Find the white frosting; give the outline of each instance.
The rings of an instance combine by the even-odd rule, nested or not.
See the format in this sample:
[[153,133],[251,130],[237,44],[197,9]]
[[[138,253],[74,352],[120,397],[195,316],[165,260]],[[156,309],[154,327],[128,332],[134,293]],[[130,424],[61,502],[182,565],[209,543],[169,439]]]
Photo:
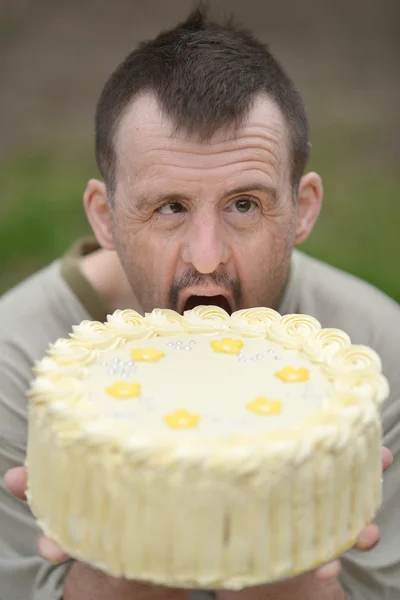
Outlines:
[[389,396],[389,387],[386,378],[375,372],[364,370],[353,369],[340,375],[335,382],[335,391],[344,396],[355,394],[357,398],[361,399],[365,402],[369,402],[373,401],[379,405]]
[[272,309],[257,307],[259,308],[245,309],[234,312],[231,316],[230,323],[230,329],[235,332],[246,337],[253,337],[266,336],[274,322],[280,319],[279,313]]
[[332,358],[329,362],[323,364],[323,370],[328,376],[335,377],[345,372],[355,370],[368,370],[374,373],[381,373],[381,362],[379,357],[376,352],[367,346],[359,345],[352,345],[341,348]]
[[315,331],[306,338],[302,345],[302,349],[309,359],[315,362],[321,363],[325,362],[329,363],[337,352],[341,349],[350,346],[351,343],[350,338],[347,334],[340,330],[331,328],[332,329],[324,329]]
[[269,332],[269,338],[276,343],[281,344],[284,348],[299,349],[301,348],[308,337],[313,333],[317,331],[321,328],[320,324],[315,318],[305,315],[290,314],[282,317],[274,322]]
[[114,335],[126,338],[127,339],[139,339],[150,338],[153,334],[146,324],[145,319],[140,314],[133,310],[116,310],[112,315],[108,315],[107,318],[106,328],[111,331]]
[[77,345],[81,345],[90,349],[112,349],[122,345],[124,339],[116,334],[102,323],[85,320],[77,326],[73,326],[73,331],[71,337]]
[[[210,338],[185,335],[179,335],[169,342],[164,337],[129,342],[120,349],[107,353],[107,364],[115,364],[115,375],[110,375],[106,368],[99,364],[89,369],[85,385],[89,401],[101,417],[130,420],[133,427],[155,429],[166,434],[172,433],[175,437],[178,432],[166,429],[162,416],[183,408],[192,413],[201,415],[198,426],[190,432],[190,436],[219,433],[268,431],[300,422],[310,413],[319,409],[331,393],[332,385],[320,371],[320,367],[312,365],[296,351],[286,351],[261,338],[247,338],[239,355],[214,352],[210,344]],[[132,348],[145,348],[150,347],[164,351],[164,357],[155,362],[137,362],[128,382],[140,383],[141,391],[140,398],[117,400],[105,393],[105,389],[121,379],[117,364],[127,365]],[[280,413],[268,418],[257,415],[246,409],[246,405],[261,396],[281,402],[282,408]],[[283,383],[275,374],[288,366],[296,368],[307,367],[310,374],[309,381],[296,383]],[[224,339],[224,333],[215,339]]]
[[34,375],[38,377],[44,377],[47,375],[58,374],[71,375],[76,377],[81,378],[85,376],[87,372],[85,367],[79,365],[79,363],[69,363],[61,364],[49,357],[45,357],[39,361],[35,363],[33,370]]
[[55,344],[50,344],[49,347],[48,354],[54,362],[63,367],[71,365],[81,365],[83,366],[91,364],[99,357],[98,352],[84,345],[79,345],[75,340],[59,338]]
[[184,312],[185,326],[188,332],[195,333],[216,333],[228,330],[230,325],[230,318],[227,312],[220,307],[208,306],[198,306],[193,309]]
[[150,313],[146,313],[145,318],[145,322],[152,332],[154,331],[157,335],[164,336],[173,335],[177,333],[182,333],[185,329],[185,324],[183,317],[174,311],[165,309],[163,310],[159,309],[155,309]]
[[38,403],[45,402],[53,403],[54,401],[67,400],[68,404],[63,405],[68,412],[74,409],[76,401],[83,398],[83,388],[80,380],[75,377],[64,374],[53,373],[46,376],[36,377],[32,383],[28,392],[28,396]]

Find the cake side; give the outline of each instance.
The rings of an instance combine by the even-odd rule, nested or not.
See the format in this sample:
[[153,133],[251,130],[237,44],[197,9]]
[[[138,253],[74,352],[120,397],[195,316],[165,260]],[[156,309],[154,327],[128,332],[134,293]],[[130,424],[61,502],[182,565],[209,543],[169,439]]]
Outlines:
[[[236,589],[288,577],[314,567],[349,548],[364,525],[372,520],[381,501],[380,405],[387,394],[387,382],[381,375],[379,358],[369,349],[352,345],[343,331],[322,329],[313,318],[295,314],[283,317],[268,309],[253,309],[228,315],[216,307],[201,307],[182,317],[171,311],[155,311],[144,318],[131,311],[116,311],[105,325],[86,322],[74,330],[71,340],[59,342],[49,350],[51,355],[38,364],[30,395],[28,457],[29,484],[28,501],[42,528],[70,554],[114,575],[177,586]],[[182,431],[155,436],[153,431],[132,434],[132,424],[123,420],[101,420],[82,390],[82,382],[107,353],[144,339],[177,336],[188,333],[216,336],[227,333],[235,339],[259,338],[300,353],[325,374],[334,391],[325,402],[294,427],[278,427],[253,435],[247,430],[218,438],[210,434],[182,435]]]

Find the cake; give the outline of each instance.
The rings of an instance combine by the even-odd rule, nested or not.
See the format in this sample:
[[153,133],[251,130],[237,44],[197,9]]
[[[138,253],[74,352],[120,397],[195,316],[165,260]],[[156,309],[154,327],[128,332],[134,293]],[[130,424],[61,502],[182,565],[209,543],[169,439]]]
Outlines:
[[29,392],[28,503],[41,528],[69,554],[114,576],[195,589],[236,589],[280,580],[310,570],[349,549],[364,526],[373,519],[381,502],[381,405],[389,391],[378,354],[366,346],[354,345],[341,329],[323,329],[317,320],[307,315],[280,315],[272,309],[254,308],[229,314],[219,307],[199,306],[181,315],[170,310],[157,309],[142,316],[131,310],[116,310],[105,323],[85,321],[74,327],[70,337],[51,344],[45,357],[36,364]]

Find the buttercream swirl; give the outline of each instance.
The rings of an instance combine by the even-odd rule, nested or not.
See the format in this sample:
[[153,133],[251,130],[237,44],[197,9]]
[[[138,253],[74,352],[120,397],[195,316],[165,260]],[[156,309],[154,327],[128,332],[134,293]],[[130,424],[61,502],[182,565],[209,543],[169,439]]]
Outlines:
[[311,361],[315,363],[329,362],[340,349],[350,346],[351,342],[350,338],[346,333],[341,330],[332,328],[325,328],[310,334],[304,341],[302,347],[304,352]]
[[178,313],[169,309],[155,309],[150,313],[145,313],[145,325],[150,328],[150,331],[154,331],[158,336],[167,336],[185,332],[185,322],[183,317]]
[[184,312],[185,325],[187,330],[191,333],[216,333],[229,329],[230,321],[230,315],[220,307],[204,305],[206,306],[198,306],[193,309]]
[[273,322],[268,335],[270,340],[280,344],[285,348],[290,349],[301,349],[306,339],[313,333],[321,329],[320,323],[314,318],[308,315],[296,314],[288,314]]
[[389,387],[387,379],[382,375],[376,372],[372,372],[368,370],[353,370],[339,376],[335,381],[334,386],[334,390],[340,395],[355,395],[360,399],[364,401],[372,401],[379,405],[383,403],[387,398],[389,394]]
[[32,370],[34,375],[38,377],[45,376],[49,374],[60,374],[62,373],[74,376],[80,378],[84,377],[87,370],[84,366],[82,366],[78,363],[62,364],[58,363],[54,360],[48,356],[36,362]]
[[72,403],[79,401],[84,395],[82,384],[75,377],[64,374],[54,373],[49,374],[45,377],[38,377],[32,381],[30,388],[27,393],[28,397],[32,399],[35,403],[48,402],[65,401]]
[[71,339],[73,339],[77,345],[83,346],[87,348],[103,350],[106,349],[114,349],[120,346],[126,341],[114,332],[107,328],[105,324],[95,321],[84,320],[78,325],[73,327],[73,332],[71,335]]
[[106,328],[114,334],[127,340],[136,339],[147,339],[153,335],[153,333],[146,324],[145,318],[135,311],[130,309],[122,310],[118,309],[112,314],[107,316],[107,323],[105,324]]
[[55,343],[49,345],[48,355],[55,363],[61,366],[76,365],[86,366],[93,363],[98,357],[98,352],[88,347],[81,345],[72,339],[59,338]]
[[346,372],[356,370],[367,370],[373,373],[381,373],[381,360],[375,351],[368,347],[363,345],[350,345],[339,350],[332,358],[330,362],[321,364],[323,371],[328,377],[333,378]]
[[281,318],[278,312],[270,308],[256,307],[258,308],[244,309],[235,312],[231,315],[230,322],[230,326],[231,330],[246,337],[262,337],[266,335],[274,322]]

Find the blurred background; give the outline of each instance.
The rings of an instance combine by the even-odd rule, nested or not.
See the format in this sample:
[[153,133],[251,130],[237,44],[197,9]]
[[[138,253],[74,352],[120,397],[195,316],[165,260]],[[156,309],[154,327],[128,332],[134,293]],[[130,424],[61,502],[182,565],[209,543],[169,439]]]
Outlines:
[[[64,2],[45,0],[0,0],[0,293],[64,252],[76,237],[90,233],[80,200],[88,178],[98,174],[94,161],[93,140],[93,120],[95,105],[102,86],[109,74],[139,40],[147,38],[185,17],[193,3],[188,0],[71,0]],[[400,301],[400,168],[400,0],[210,0],[212,11],[216,16],[233,11],[241,21],[267,43],[292,76],[303,94],[310,118],[313,150],[310,168],[317,170],[324,179],[325,200],[321,218],[303,250],[369,281]]]

